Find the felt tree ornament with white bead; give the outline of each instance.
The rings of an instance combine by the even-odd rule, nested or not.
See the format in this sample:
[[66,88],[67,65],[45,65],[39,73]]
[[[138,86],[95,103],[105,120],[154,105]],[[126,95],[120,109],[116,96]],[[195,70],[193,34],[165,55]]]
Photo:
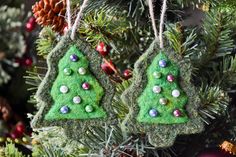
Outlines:
[[[100,67],[102,60],[101,56],[85,42],[72,34],[73,29],[64,36],[50,53],[47,58],[48,68],[47,74],[40,85],[36,94],[39,109],[31,123],[33,128],[52,126],[59,126],[63,127],[68,136],[76,140],[80,140],[85,134],[89,127],[102,125],[106,122],[107,123],[112,122],[111,115],[112,114],[111,103],[114,93],[114,89],[108,76],[102,71]],[[87,1],[85,0],[83,4]],[[79,19],[81,18],[79,14]]]
[[105,118],[106,114],[104,110],[99,105],[100,100],[104,94],[104,90],[100,84],[90,71],[89,68],[89,61],[78,48],[74,45],[69,48],[69,49],[63,57],[59,62],[58,67],[58,73],[57,77],[52,86],[50,95],[54,101],[52,107],[46,115],[45,118],[46,120],[65,119],[84,119],[101,118]]
[[146,123],[167,124],[180,123],[184,123],[188,121],[188,117],[185,112],[184,106],[187,104],[188,98],[184,91],[180,88],[178,84],[179,72],[179,68],[172,62],[168,58],[165,53],[160,51],[160,53],[156,56],[147,70],[147,84],[144,90],[140,96],[137,101],[140,109],[137,119],[140,122]]
[[197,133],[203,130],[204,126],[197,111],[200,104],[200,100],[194,86],[191,82],[191,65],[180,56],[178,55],[169,48],[164,48],[162,38],[164,14],[166,9],[166,0],[163,1],[163,7],[161,17],[161,22],[160,26],[159,39],[158,39],[153,12],[151,0],[149,0],[149,7],[154,31],[156,38],[145,53],[137,60],[134,66],[133,77],[133,83],[122,95],[122,99],[129,107],[129,113],[122,124],[122,129],[132,133],[146,133],[151,144],[156,147],[167,147],[172,146],[178,134],[190,134]]

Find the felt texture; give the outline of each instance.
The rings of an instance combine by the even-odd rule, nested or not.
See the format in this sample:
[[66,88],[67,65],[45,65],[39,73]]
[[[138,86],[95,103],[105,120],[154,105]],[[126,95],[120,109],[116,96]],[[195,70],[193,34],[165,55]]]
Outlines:
[[[188,99],[184,91],[180,88],[178,84],[179,68],[175,64],[170,61],[166,55],[162,52],[160,52],[154,59],[149,67],[148,66],[147,73],[147,85],[144,90],[140,97],[138,99],[138,104],[140,108],[140,111],[137,118],[138,121],[141,122],[153,124],[154,123],[169,124],[180,123],[184,123],[188,121],[188,118],[183,108],[187,102]],[[158,116],[156,117],[151,117],[149,114],[149,110],[155,108],[158,112]],[[180,92],[180,97],[176,98],[172,96],[172,90],[173,90],[177,88]],[[157,85],[161,87],[161,92],[157,94],[152,91],[154,85]],[[182,112],[182,116],[178,117],[173,116],[173,110],[178,109]],[[167,63],[166,67],[163,68],[159,66],[159,61],[164,59]],[[168,82],[166,77],[170,74],[174,75],[175,80],[172,82]],[[160,98],[166,98],[169,102],[165,105],[160,104],[159,101]],[[161,77],[156,79],[153,75],[154,72],[161,72]]]
[[178,80],[179,86],[186,94],[188,98],[188,102],[185,106],[186,110],[189,120],[185,123],[173,124],[166,124],[146,123],[142,123],[137,121],[137,117],[140,111],[140,107],[138,105],[138,99],[141,95],[147,86],[148,80],[147,72],[148,68],[151,64],[160,51],[157,41],[154,41],[150,46],[146,52],[137,60],[134,66],[133,77],[133,81],[130,87],[126,90],[124,92],[121,97],[123,101],[129,108],[129,112],[124,120],[122,124],[122,130],[125,130],[131,133],[147,133],[150,144],[156,147],[168,147],[172,146],[174,142],[177,135],[182,134],[189,134],[198,133],[204,130],[204,125],[197,111],[200,103],[200,100],[194,86],[190,81],[191,77],[191,64],[186,60],[177,55],[172,51],[168,49],[162,50],[171,62],[179,67],[179,78]]
[[[36,96],[38,111],[35,115],[31,123],[32,128],[36,128],[54,126],[61,126],[64,130],[68,137],[74,140],[83,141],[83,137],[90,127],[104,125],[104,123],[109,124],[114,122],[114,118],[111,105],[112,99],[114,95],[114,87],[111,82],[108,76],[101,70],[100,66],[102,61],[102,57],[85,42],[77,37],[73,42],[70,38],[70,31],[66,36],[62,37],[59,42],[55,47],[49,54],[47,58],[48,70],[37,91]],[[96,79],[104,90],[104,94],[100,101],[100,107],[102,107],[107,115],[104,119],[104,117],[89,119],[72,119],[50,120],[45,120],[45,116],[53,106],[54,102],[50,92],[55,81],[59,73],[58,65],[60,60],[64,56],[71,46],[74,45],[88,60],[89,66],[88,68],[90,72]]]
[[[87,59],[75,46],[71,46],[64,56],[59,62],[58,66],[59,72],[57,77],[52,87],[51,91],[51,95],[54,103],[49,111],[45,117],[46,120],[67,119],[89,119],[94,118],[107,117],[105,112],[100,106],[100,101],[104,93],[103,89],[98,82],[95,77],[93,77],[89,70],[89,63]],[[68,93],[61,93],[59,88],[63,85],[67,86],[69,89]],[[60,112],[61,107],[65,105],[69,107],[69,112],[65,114]],[[76,104],[72,101],[75,96],[80,96],[82,103]],[[82,67],[86,69],[86,75],[80,75],[77,70]],[[74,62],[70,61],[70,56],[75,54],[78,56],[78,61]],[[90,85],[90,89],[88,90],[83,89],[82,84],[87,81]],[[92,105],[93,111],[89,113],[84,110],[87,105]],[[70,75],[64,75],[64,69],[69,67],[72,71]]]

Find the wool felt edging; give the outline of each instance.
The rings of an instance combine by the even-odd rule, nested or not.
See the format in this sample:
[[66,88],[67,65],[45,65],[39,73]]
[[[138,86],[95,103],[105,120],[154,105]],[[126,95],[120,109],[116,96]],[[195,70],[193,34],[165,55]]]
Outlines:
[[129,112],[122,124],[122,129],[127,131],[131,133],[147,133],[150,144],[156,147],[168,147],[172,146],[177,136],[181,134],[191,134],[198,133],[204,130],[204,125],[199,116],[197,110],[200,104],[200,100],[197,93],[195,87],[191,83],[190,79],[191,77],[191,73],[190,64],[185,61],[178,56],[172,51],[166,49],[160,51],[165,53],[169,60],[170,60],[180,68],[179,71],[180,73],[178,81],[180,87],[186,94],[188,98],[188,102],[185,106],[185,110],[187,111],[187,115],[189,119],[186,123],[178,124],[159,124],[151,123],[149,124],[145,123],[141,123],[137,121],[137,117],[140,111],[138,104],[138,99],[146,87],[148,82],[147,73],[147,68],[151,65],[153,61],[156,56],[160,52],[157,41],[154,41],[147,50],[137,61],[134,66],[133,81],[130,87],[126,90],[124,92],[121,97],[123,101],[129,108]]
[[[38,103],[37,105],[38,111],[31,122],[32,128],[36,128],[52,126],[60,126],[64,128],[65,132],[69,138],[76,140],[81,140],[84,134],[88,129],[89,127],[94,126],[99,126],[104,125],[104,122],[108,124],[113,122],[112,115],[113,115],[111,105],[112,100],[114,93],[114,88],[107,75],[104,74],[100,67],[102,60],[101,56],[94,50],[85,42],[78,38],[72,41],[69,36],[70,33],[66,33],[68,34],[60,39],[59,43],[55,47],[49,54],[47,59],[48,69],[46,75],[41,83],[35,96]],[[46,115],[54,103],[52,98],[50,94],[51,89],[55,80],[58,75],[58,64],[61,58],[62,58],[72,45],[75,45],[83,54],[88,59],[89,63],[89,70],[91,74],[95,77],[100,84],[104,91],[104,94],[100,102],[101,106],[107,114],[106,118],[89,119],[83,120],[82,119],[78,120],[74,119],[68,120],[57,120],[49,121],[44,119]]]

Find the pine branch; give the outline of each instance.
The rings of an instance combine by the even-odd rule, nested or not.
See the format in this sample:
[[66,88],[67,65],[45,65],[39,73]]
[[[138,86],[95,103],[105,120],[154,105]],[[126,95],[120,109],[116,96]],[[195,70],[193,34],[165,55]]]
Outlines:
[[224,56],[228,54],[231,54],[234,47],[234,45],[233,40],[231,35],[232,31],[227,22],[231,20],[229,14],[225,13],[218,9],[215,10],[212,10],[208,13],[207,14],[204,20],[203,27],[203,40],[206,47],[206,49],[202,57],[202,64],[205,64],[211,60],[214,59]]
[[88,151],[88,149],[76,141],[70,139],[69,140],[65,134],[63,129],[58,127],[51,127],[45,128],[47,127],[43,128],[42,128],[35,130],[35,134],[32,135],[32,138],[38,141],[39,144],[33,146],[33,157],[77,157],[81,154],[89,152]]
[[6,143],[6,146],[5,147],[0,149],[0,153],[1,157],[25,157],[27,156],[23,155],[23,153],[18,150],[13,143]]
[[46,57],[56,44],[57,42],[57,36],[55,32],[54,33],[52,29],[50,28],[52,27],[44,27],[40,33],[39,37],[36,41],[36,46],[37,52],[39,56],[43,56],[45,59]]
[[195,32],[195,29],[191,30],[191,32],[182,28],[182,27],[179,23],[175,24],[176,25],[170,24],[171,25],[167,26],[167,30],[165,33],[166,36],[168,40],[169,44],[176,53],[182,56],[184,55],[188,55],[198,46],[196,43],[196,38],[197,36]]
[[226,56],[220,64],[218,72],[217,70],[214,70],[215,75],[214,73],[216,79],[215,79],[225,91],[230,92],[236,92],[234,89],[234,88],[236,84],[236,57]]
[[119,119],[120,120],[124,119],[129,110],[128,109],[126,105],[126,104],[123,103],[121,99],[121,96],[125,89],[126,89],[130,86],[131,82],[129,81],[124,81],[121,83],[116,85],[116,92],[113,98],[112,104],[114,111],[117,115]]
[[86,154],[81,154],[81,156],[88,156],[92,154],[92,155],[100,157],[105,156],[113,157],[120,156],[124,155],[132,157],[145,156],[143,155],[148,156],[169,157],[173,156],[171,157],[177,156],[174,149],[172,148],[165,148],[157,149],[149,144],[147,136],[144,134],[133,135],[127,134],[129,135],[125,138],[123,135],[122,131],[117,125],[111,126],[104,125],[103,127],[94,127],[90,129],[87,133],[84,138],[85,140],[83,141],[86,146],[90,148],[90,152]]
[[35,104],[36,106],[37,102],[35,98],[35,94],[38,89],[38,87],[42,81],[45,76],[45,75],[47,71],[47,69],[46,60],[39,60],[38,63],[38,65],[34,66],[35,67],[30,70],[32,71],[26,71],[26,76],[24,76],[26,84],[30,85],[29,86],[28,89],[31,93],[30,99],[28,101],[29,103],[34,104]]
[[232,31],[229,22],[231,18],[230,13],[222,11],[221,9],[217,8],[212,8],[207,14],[204,20],[203,27],[202,25],[202,30],[199,32],[203,35],[202,36],[198,36],[198,40],[196,41],[199,45],[196,49],[192,51],[190,57],[194,67],[198,70],[194,78],[195,82],[200,82],[204,81],[210,83],[216,83],[213,85],[218,86],[220,80],[214,80],[215,74],[212,73],[213,71],[219,74],[220,62],[225,56],[230,55],[232,54],[234,46],[234,41],[232,35]]
[[77,153],[73,152],[72,154],[66,154],[63,150],[62,148],[56,148],[51,145],[42,145],[40,146],[36,147],[38,148],[34,148],[34,151],[32,155],[34,157],[78,157],[81,153],[85,153],[82,151],[81,150],[76,152]]
[[111,56],[113,62],[120,65],[124,64],[124,60],[131,58],[134,53],[137,57],[137,52],[146,50],[153,38],[150,37],[150,31],[147,26],[138,26],[140,25],[135,26],[130,19],[126,17],[126,13],[119,12],[115,7],[109,7],[109,9],[97,9],[93,12],[91,12],[85,16],[81,26],[79,29],[80,37],[84,38],[95,48],[99,42],[103,41],[107,44],[112,47]]
[[202,85],[200,89],[199,90],[199,94],[201,101],[201,105],[199,108],[199,113],[202,119],[206,124],[210,124],[210,120],[212,120],[216,119],[216,117],[224,115],[229,104],[230,100],[227,93],[224,91],[219,88],[221,87],[215,86],[211,87],[207,85]]

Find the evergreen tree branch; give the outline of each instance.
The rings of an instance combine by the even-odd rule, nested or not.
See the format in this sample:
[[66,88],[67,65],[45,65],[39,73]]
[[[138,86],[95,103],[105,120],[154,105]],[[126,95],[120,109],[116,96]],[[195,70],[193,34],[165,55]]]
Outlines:
[[30,157],[28,156],[23,155],[23,153],[18,150],[13,143],[6,143],[6,146],[1,148],[0,151],[0,153],[1,157]]
[[229,104],[230,100],[230,99],[225,91],[221,90],[219,86],[213,86],[213,87],[206,85],[202,85],[200,89],[199,90],[199,94],[201,101],[201,105],[199,108],[199,113],[202,119],[206,124],[210,124],[210,120],[212,120],[216,119],[216,117],[224,115]]
[[48,54],[53,48],[56,45],[57,41],[57,36],[55,32],[54,33],[52,29],[50,28],[52,27],[44,27],[40,33],[39,37],[36,41],[36,45],[37,53],[39,56],[43,56],[45,59]]
[[197,34],[195,33],[195,29],[191,30],[191,32],[182,28],[182,27],[179,23],[175,24],[176,25],[171,24],[167,26],[167,30],[165,33],[167,39],[169,43],[169,44],[176,53],[182,56],[187,55],[188,55],[198,46],[196,42]]

